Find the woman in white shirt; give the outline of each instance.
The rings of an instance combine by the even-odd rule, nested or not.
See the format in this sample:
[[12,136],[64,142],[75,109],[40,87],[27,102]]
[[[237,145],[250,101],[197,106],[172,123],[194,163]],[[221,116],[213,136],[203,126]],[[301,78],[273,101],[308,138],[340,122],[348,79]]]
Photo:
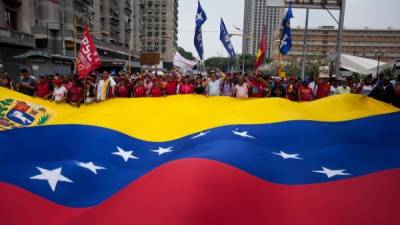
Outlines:
[[56,102],[56,103],[65,102],[67,95],[67,90],[62,84],[61,80],[57,79],[53,81],[54,86],[55,85],[53,93],[52,100]]
[[247,82],[245,82],[245,80],[243,76],[240,76],[238,80],[238,84],[236,84],[235,89],[235,94],[236,98],[248,98],[249,96],[248,92],[251,87],[251,85]]

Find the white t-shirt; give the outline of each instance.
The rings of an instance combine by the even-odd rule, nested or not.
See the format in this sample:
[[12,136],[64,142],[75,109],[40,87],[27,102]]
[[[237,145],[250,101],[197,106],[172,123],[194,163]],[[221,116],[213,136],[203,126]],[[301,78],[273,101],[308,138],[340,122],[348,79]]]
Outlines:
[[64,101],[67,94],[67,89],[63,86],[59,86],[61,87],[55,87],[53,92],[54,100],[57,102]]
[[235,87],[236,91],[236,98],[248,98],[248,87],[246,83],[244,83],[241,85],[237,84]]
[[339,86],[337,89],[337,93],[340,94],[349,94],[351,92],[351,88],[349,86],[343,87],[345,86]]
[[221,92],[221,79],[219,79],[214,81],[210,80],[208,82],[208,86],[207,84],[208,90],[208,95],[211,96],[220,96]]
[[373,90],[373,86],[371,85],[365,85],[362,87],[362,91],[361,91],[363,95],[368,96],[371,92]]

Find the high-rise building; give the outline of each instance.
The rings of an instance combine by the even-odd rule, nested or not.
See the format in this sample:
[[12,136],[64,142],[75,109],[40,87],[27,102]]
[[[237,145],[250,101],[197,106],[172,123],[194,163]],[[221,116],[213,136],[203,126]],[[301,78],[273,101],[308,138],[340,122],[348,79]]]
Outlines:
[[259,41],[262,33],[264,29],[266,34],[268,46],[267,58],[271,58],[271,54],[273,51],[274,41],[274,34],[275,30],[279,28],[281,24],[284,12],[284,0],[245,0],[244,14],[243,37],[243,46],[242,52],[245,54],[250,54],[255,55],[258,49]]
[[140,0],[140,19],[142,24],[141,44],[141,52],[159,52],[165,68],[172,68],[174,55],[177,44],[178,26],[178,0]]
[[[359,29],[353,29],[345,28],[343,36],[343,42],[342,53],[362,57],[373,59],[377,58],[377,52],[384,52],[384,54],[381,58],[382,61],[390,62],[400,58],[400,30],[393,29],[389,28],[385,29],[373,29],[369,28]],[[325,57],[331,55],[333,56],[336,47],[337,39],[337,29],[333,26],[323,26],[318,28],[312,28],[308,30],[307,41],[307,55],[311,57]],[[292,28],[292,48],[286,59],[289,60],[294,60],[302,57],[304,33],[304,28]]]
[[0,70],[8,71],[11,74],[17,74],[19,69],[20,62],[21,60],[15,58],[14,56],[22,54],[28,50],[35,47],[35,42],[34,37],[31,33],[31,19],[30,0],[20,0],[18,1],[0,1]]

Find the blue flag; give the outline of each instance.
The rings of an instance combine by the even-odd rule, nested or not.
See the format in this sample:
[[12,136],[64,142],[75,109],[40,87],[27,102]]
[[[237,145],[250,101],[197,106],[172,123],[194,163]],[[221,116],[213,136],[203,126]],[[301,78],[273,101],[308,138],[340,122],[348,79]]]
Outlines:
[[196,26],[195,30],[194,43],[196,49],[201,60],[203,60],[204,51],[203,48],[202,33],[201,28],[204,23],[207,19],[207,17],[202,7],[201,6],[200,2],[198,2],[198,7],[195,22],[196,20]]
[[280,43],[281,43],[280,48],[280,52],[284,55],[285,55],[290,51],[292,44],[291,36],[290,19],[294,17],[293,16],[291,5],[289,5],[288,11],[287,11],[282,23],[282,31]]
[[222,18],[221,17],[220,30],[220,39],[224,46],[231,58],[235,58],[236,56],[236,54],[230,38],[229,34],[227,30],[224,22]]

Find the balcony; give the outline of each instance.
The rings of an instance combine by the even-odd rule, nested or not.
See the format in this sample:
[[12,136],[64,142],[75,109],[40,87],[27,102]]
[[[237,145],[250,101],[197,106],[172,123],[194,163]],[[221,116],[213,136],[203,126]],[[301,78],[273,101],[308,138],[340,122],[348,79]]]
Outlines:
[[14,45],[29,47],[33,48],[35,45],[34,36],[30,34],[18,32],[19,31],[10,30],[2,28],[0,28],[0,42],[9,44]]

